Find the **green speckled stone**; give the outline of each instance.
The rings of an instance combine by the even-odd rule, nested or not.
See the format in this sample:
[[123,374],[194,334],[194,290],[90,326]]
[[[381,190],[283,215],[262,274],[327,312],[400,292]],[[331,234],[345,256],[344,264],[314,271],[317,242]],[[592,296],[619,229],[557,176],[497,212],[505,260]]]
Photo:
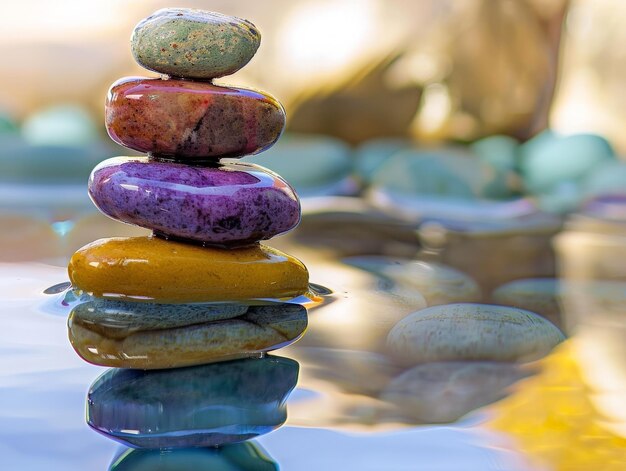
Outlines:
[[260,44],[261,35],[254,25],[246,20],[209,11],[181,8],[169,8],[159,10],[139,23],[135,28],[131,37],[131,49],[134,57],[140,65],[150,70],[176,77],[203,79],[211,79],[232,74],[247,64],[255,54]]

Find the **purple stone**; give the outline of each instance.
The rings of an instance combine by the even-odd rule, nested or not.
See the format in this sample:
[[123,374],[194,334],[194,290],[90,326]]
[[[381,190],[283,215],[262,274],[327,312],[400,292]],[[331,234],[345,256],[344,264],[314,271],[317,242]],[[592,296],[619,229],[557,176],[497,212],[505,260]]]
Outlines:
[[260,166],[240,163],[222,164],[215,167],[203,167],[151,160],[144,158],[117,157],[104,161],[93,170],[89,182],[89,193],[96,206],[109,217],[153,230],[157,233],[170,237],[197,241],[202,243],[233,246],[243,245],[270,238],[294,228],[300,221],[300,202],[292,187],[277,175]]

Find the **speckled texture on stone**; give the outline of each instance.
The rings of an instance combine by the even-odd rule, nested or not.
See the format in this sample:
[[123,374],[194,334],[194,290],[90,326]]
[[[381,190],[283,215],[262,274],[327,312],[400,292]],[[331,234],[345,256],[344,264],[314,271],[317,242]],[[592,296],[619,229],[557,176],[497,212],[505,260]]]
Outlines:
[[105,214],[120,221],[144,227],[172,237],[222,245],[243,245],[271,238],[294,228],[300,220],[300,206],[298,198],[290,185],[275,174],[258,166],[242,164],[234,164],[209,167],[189,166],[175,163],[149,161],[145,158],[114,158],[106,161],[95,168],[89,181],[89,193],[96,206]]
[[[78,355],[90,363],[108,367],[150,369],[176,368],[248,357],[283,347],[295,341],[307,328],[307,313],[304,307],[297,304],[276,303],[271,305],[249,306],[243,315],[234,318],[199,323],[192,320],[186,325],[180,325],[174,309],[166,307],[167,311],[162,316],[162,327],[158,329],[146,328],[139,323],[128,323],[125,330],[120,328],[112,329],[105,324],[94,323],[93,314],[84,319],[85,311],[74,308],[69,319],[69,338]],[[172,321],[172,326],[168,327],[168,316]]]
[[182,8],[165,8],[157,11],[137,24],[131,36],[131,50],[136,61],[143,67],[160,73],[178,77],[204,79],[210,79],[232,74],[247,64],[252,58],[260,45],[261,35],[257,28],[249,21],[235,17],[207,11]]
[[260,152],[274,144],[282,133],[285,123],[285,113],[281,104],[268,94],[252,90],[217,86],[207,82],[196,82],[181,80],[167,80],[136,77],[128,77],[119,80],[113,84],[108,93],[105,109],[105,123],[110,137],[119,144],[138,151],[183,160],[215,160],[222,157],[239,157]]
[[415,312],[401,320],[390,332],[387,339],[387,345],[390,352],[401,364],[408,365],[439,361],[478,360],[510,362],[515,361],[534,361],[546,355],[565,338],[560,330],[547,320],[532,312],[516,308],[482,304],[460,303],[434,306]]
[[281,425],[286,419],[285,401],[298,380],[299,364],[288,358],[269,356],[261,359],[247,359],[209,365],[163,371],[143,371],[123,369],[109,369],[93,383],[89,390],[87,404],[87,421],[90,426],[107,437],[132,446],[147,448],[212,446],[241,441],[271,431]]

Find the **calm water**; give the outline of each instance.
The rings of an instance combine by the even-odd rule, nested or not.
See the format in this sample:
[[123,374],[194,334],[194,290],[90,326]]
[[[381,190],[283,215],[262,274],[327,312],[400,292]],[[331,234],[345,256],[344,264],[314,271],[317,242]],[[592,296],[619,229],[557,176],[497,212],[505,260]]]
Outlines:
[[[282,248],[302,259],[308,265],[319,296],[316,302],[308,302],[309,328],[298,342],[274,354],[297,362],[298,380],[286,403],[286,421],[280,410],[267,427],[247,427],[246,431],[269,432],[251,441],[221,449],[212,448],[158,452],[138,452],[125,447],[90,429],[86,422],[86,399],[91,386],[107,369],[87,364],[76,355],[68,341],[67,318],[75,301],[65,295],[67,276],[61,261],[8,263],[0,264],[0,451],[3,469],[37,470],[246,469],[327,470],[473,470],[620,469],[626,444],[606,426],[598,427],[600,414],[591,402],[578,372],[573,367],[567,347],[548,358],[548,367],[542,362],[478,375],[462,366],[451,371],[425,373],[415,388],[400,393],[391,384],[404,370],[386,353],[386,333],[399,319],[427,304],[422,293],[379,272],[381,266],[395,265],[393,260],[382,258],[349,258],[342,262],[336,255],[298,245]],[[189,392],[182,388],[179,417],[168,417],[174,422],[193,410],[195,404],[207,411],[208,417],[218,411],[226,415],[248,410],[261,386],[251,379],[252,384],[235,387],[226,404],[211,402],[221,385],[208,384],[197,400],[182,397]],[[590,455],[587,468],[567,467],[553,456],[566,456],[571,448]],[[475,302],[471,287],[458,285],[448,295]],[[164,427],[160,415],[151,415],[158,427]],[[606,457],[611,455],[611,467],[592,467],[606,464]],[[228,367],[219,374],[229,376]],[[271,406],[261,405],[266,414]],[[597,448],[600,458],[591,455]],[[445,287],[446,279],[438,280]]]
[[[531,469],[521,465],[526,460],[517,453],[507,437],[482,427],[484,413],[469,417],[454,425],[428,426],[401,425],[397,417],[383,418],[380,401],[367,395],[348,392],[338,386],[342,383],[353,383],[346,389],[359,390],[359,380],[366,384],[371,381],[364,366],[360,372],[344,363],[370,362],[371,352],[356,353],[343,348],[341,337],[351,337],[355,348],[362,338],[376,333],[356,332],[349,325],[366,304],[375,301],[383,304],[388,295],[383,292],[370,292],[371,300],[355,302],[354,295],[337,286],[335,293],[336,301],[310,311],[310,328],[300,343],[276,353],[280,356],[300,359],[300,379],[287,404],[288,419],[283,427],[254,441],[283,469],[413,469],[444,470]],[[0,266],[0,295],[4,301],[0,316],[0,446],[4,468],[30,470],[63,470],[108,469],[123,447],[89,429],[85,420],[85,402],[89,386],[106,369],[84,363],[73,351],[67,339],[66,318],[70,310],[60,302],[62,294],[44,294],[43,290],[66,280],[65,268],[41,264],[5,264]],[[344,309],[346,324],[334,339],[324,316],[342,317],[339,312]],[[379,282],[365,273],[355,272],[354,280],[345,280],[349,286]],[[330,365],[330,372],[319,366],[328,363],[326,355],[344,364]],[[337,279],[345,277],[347,268],[337,268]],[[341,375],[341,370],[347,368],[347,377],[334,379],[331,373]],[[388,302],[411,304],[410,300],[399,300],[391,296]],[[314,342],[318,336],[327,339],[325,344]],[[209,459],[205,467],[192,469],[213,469]],[[316,269],[311,266],[314,280]],[[332,269],[320,266],[320,271]]]

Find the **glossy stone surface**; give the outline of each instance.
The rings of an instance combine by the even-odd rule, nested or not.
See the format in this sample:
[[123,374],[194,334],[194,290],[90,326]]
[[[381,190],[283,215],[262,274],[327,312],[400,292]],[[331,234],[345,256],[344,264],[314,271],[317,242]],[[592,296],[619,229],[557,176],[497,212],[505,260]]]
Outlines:
[[306,293],[308,289],[308,273],[306,268],[299,260],[262,244],[231,250],[198,246],[170,241],[166,241],[156,237],[133,237],[100,239],[79,249],[72,257],[68,266],[69,277],[74,287],[99,297],[116,298],[133,298],[139,300],[155,300],[161,302],[205,302],[243,300],[257,298],[290,298]]
[[126,449],[115,458],[109,467],[109,471],[244,471],[278,471],[279,467],[257,444],[251,441],[216,447],[194,448],[183,448],[165,451],[146,449]]
[[399,410],[402,417],[409,417],[421,423],[446,423],[453,422],[478,408],[501,399],[507,395],[507,389],[517,381],[529,375],[531,371],[526,371],[515,364],[509,363],[477,362],[436,362],[419,365],[406,371],[392,380],[381,395],[382,399],[394,404]]
[[121,157],[107,160],[93,170],[89,182],[89,193],[96,206],[105,214],[120,221],[148,228],[171,237],[194,240],[210,244],[229,245],[243,245],[271,238],[295,227],[300,219],[300,206],[298,198],[290,185],[278,176],[258,166],[242,164],[221,165],[217,167],[199,167],[167,162],[150,161],[145,158],[125,158]]
[[285,401],[297,382],[299,367],[297,362],[283,357],[266,357],[258,359],[247,359],[196,367],[154,371],[110,369],[98,378],[91,386],[87,400],[87,421],[90,426],[107,437],[133,447],[150,448],[168,448],[214,446],[246,440],[278,428],[286,419]]
[[221,157],[238,157],[263,151],[275,143],[280,136],[285,124],[285,113],[281,104],[269,95],[251,90],[218,86],[205,82],[128,77],[119,80],[113,84],[108,93],[105,109],[105,124],[110,137],[120,144],[138,151],[162,156],[193,160],[215,160]]
[[560,330],[548,321],[536,314],[522,309],[482,304],[461,303],[435,306],[415,312],[398,322],[390,332],[387,339],[387,345],[390,352],[401,364],[410,365],[429,362],[466,360],[511,362],[516,361],[524,362],[536,360],[548,354],[564,337]]
[[216,362],[248,357],[283,347],[297,340],[307,327],[307,311],[303,306],[296,304],[277,303],[265,305],[245,306],[227,303],[215,304],[161,304],[114,301],[100,299],[79,305],[73,309],[68,322],[70,342],[79,356],[91,363],[109,367],[151,369],[175,368]]
[[183,8],[165,8],[157,11],[137,24],[131,36],[131,50],[136,61],[145,68],[164,74],[179,77],[203,79],[209,79],[232,74],[247,64],[252,58],[260,45],[261,35],[255,26],[249,21],[235,17],[202,10]]

